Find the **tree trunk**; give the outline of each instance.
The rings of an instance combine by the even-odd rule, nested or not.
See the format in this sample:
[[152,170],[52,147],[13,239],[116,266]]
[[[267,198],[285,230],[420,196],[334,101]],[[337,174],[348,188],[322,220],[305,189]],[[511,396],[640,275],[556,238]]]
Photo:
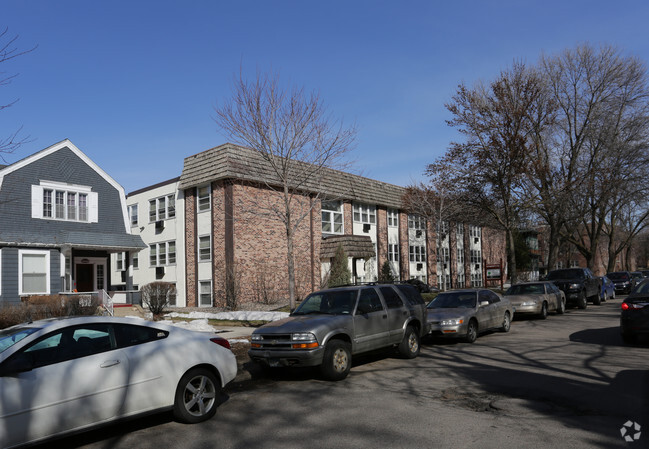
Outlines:
[[507,229],[506,233],[507,243],[507,258],[510,275],[510,280],[511,284],[515,284],[517,281],[517,270],[516,263],[515,250],[514,235],[511,229]]

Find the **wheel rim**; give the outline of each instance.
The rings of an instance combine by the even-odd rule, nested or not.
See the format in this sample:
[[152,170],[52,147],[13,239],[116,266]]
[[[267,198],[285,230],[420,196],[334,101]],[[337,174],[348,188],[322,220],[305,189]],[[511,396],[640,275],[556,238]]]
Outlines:
[[418,341],[414,333],[411,333],[408,339],[408,346],[411,353],[415,353],[418,351],[419,345]]
[[547,304],[544,303],[542,306],[542,311],[541,313],[543,317],[546,317],[548,313]]
[[468,339],[471,341],[475,340],[477,335],[477,328],[475,324],[476,323],[471,322],[469,325],[469,326],[467,334]]
[[338,348],[333,355],[333,367],[336,372],[341,373],[346,371],[349,361],[348,355],[346,351],[342,348]]
[[504,329],[507,330],[509,329],[509,324],[510,326],[509,319],[509,315],[506,313],[504,317],[503,326]]
[[183,404],[188,413],[197,417],[203,416],[209,412],[215,404],[216,398],[216,387],[212,381],[207,376],[199,375],[190,380],[185,387],[183,398]]

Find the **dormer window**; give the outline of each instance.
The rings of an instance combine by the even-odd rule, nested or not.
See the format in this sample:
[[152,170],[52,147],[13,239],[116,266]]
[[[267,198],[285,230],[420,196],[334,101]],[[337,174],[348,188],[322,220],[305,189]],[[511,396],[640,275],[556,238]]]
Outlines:
[[39,185],[32,185],[32,218],[49,219],[70,221],[87,222],[93,223],[98,221],[98,196],[97,192],[92,192],[91,187],[46,181],[41,181]]

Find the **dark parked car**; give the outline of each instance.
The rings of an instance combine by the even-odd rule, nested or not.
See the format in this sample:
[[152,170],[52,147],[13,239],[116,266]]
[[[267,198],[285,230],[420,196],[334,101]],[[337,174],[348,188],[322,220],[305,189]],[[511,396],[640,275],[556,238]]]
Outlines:
[[649,278],[636,286],[628,297],[624,301],[621,306],[622,310],[620,320],[621,335],[625,343],[634,343],[639,335],[645,335],[649,334]]
[[569,268],[550,271],[546,279],[551,281],[561,289],[565,293],[566,299],[568,305],[575,305],[581,309],[587,308],[587,301],[591,301],[594,305],[601,305],[601,300],[600,296],[601,288],[600,280],[587,268]]
[[311,293],[289,317],[269,323],[255,330],[251,337],[250,359],[269,367],[306,366],[319,366],[324,376],[331,380],[342,380],[347,376],[352,364],[352,355],[384,348],[395,347],[404,358],[415,358],[420,352],[419,339],[427,332],[425,303],[415,287],[405,284],[379,284],[333,288]]
[[614,284],[616,293],[625,294],[629,294],[635,285],[635,282],[630,272],[626,271],[619,271],[617,272],[611,272],[606,275]]

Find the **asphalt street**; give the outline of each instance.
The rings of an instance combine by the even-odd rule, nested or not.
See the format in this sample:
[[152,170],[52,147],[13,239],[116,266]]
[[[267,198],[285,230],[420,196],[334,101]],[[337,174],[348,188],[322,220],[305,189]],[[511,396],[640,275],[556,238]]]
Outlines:
[[446,340],[424,341],[420,357],[406,361],[386,352],[356,357],[349,378],[335,383],[324,381],[315,370],[283,370],[230,386],[226,390],[216,418],[197,425],[184,425],[173,422],[168,414],[159,414],[122,423],[58,441],[64,447],[101,448],[339,448],[401,447],[416,448],[536,448],[556,447],[576,448],[649,447],[649,346],[646,342],[635,346],[624,345],[619,335],[619,308],[620,298],[599,306],[589,305],[586,310],[569,309],[565,315],[551,315],[545,320],[526,318],[514,320],[510,333],[495,332],[481,335],[474,344]]

